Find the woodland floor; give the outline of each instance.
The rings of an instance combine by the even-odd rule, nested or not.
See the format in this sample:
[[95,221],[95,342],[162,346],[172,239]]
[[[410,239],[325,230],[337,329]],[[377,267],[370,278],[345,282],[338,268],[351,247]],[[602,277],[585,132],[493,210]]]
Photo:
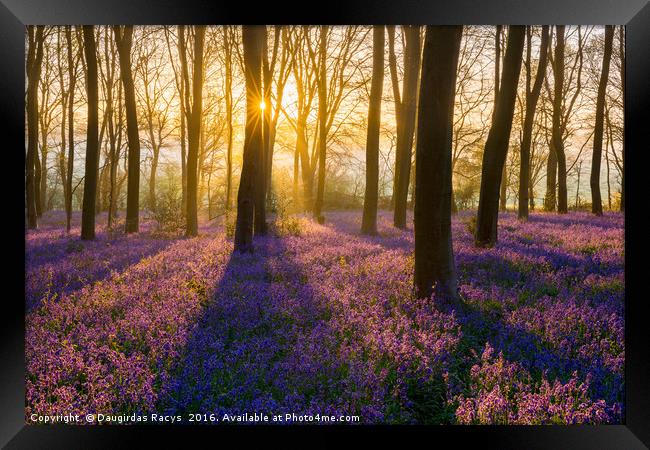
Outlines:
[[453,218],[454,251],[465,309],[457,311],[436,308],[435,299],[412,299],[413,233],[392,228],[390,211],[380,212],[377,237],[359,235],[361,212],[327,212],[324,226],[305,219],[286,221],[267,237],[256,238],[254,255],[232,254],[233,244],[220,223],[204,223],[197,238],[188,239],[157,234],[146,220],[139,235],[108,234],[101,217],[96,242],[80,242],[77,215],[71,235],[66,235],[62,212],[47,212],[38,231],[26,233],[26,418],[31,414],[144,413],[181,413],[358,414],[362,423],[621,423],[624,415],[624,222],[622,214],[608,213],[599,218],[586,213],[555,214],[533,213],[529,222],[521,224],[512,212],[499,215],[499,244],[493,249],[474,249],[469,229],[472,213],[460,213]]

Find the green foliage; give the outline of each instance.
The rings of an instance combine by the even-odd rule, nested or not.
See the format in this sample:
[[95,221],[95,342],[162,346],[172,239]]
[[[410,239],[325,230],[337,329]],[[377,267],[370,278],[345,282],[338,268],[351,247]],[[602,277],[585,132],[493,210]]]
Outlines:
[[292,202],[286,190],[275,190],[270,197],[271,211],[275,213],[275,220],[271,227],[278,236],[287,236],[285,235],[298,236],[302,234],[302,222],[300,218],[290,213]]
[[177,185],[168,185],[166,188],[161,190],[156,200],[156,206],[150,213],[150,217],[156,224],[156,232],[165,233],[180,234],[185,227],[185,215],[182,206],[182,195],[179,190]]

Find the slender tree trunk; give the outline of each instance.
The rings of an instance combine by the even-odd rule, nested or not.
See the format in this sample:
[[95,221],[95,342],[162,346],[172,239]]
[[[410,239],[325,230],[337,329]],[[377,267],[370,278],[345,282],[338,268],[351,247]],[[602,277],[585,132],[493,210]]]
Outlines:
[[576,192],[575,205],[575,209],[578,210],[579,204],[579,194],[580,188],[581,168],[582,162],[581,160],[578,164],[577,183]]
[[66,26],[65,32],[67,49],[69,85],[69,97],[67,115],[68,113],[68,134],[67,179],[67,187],[65,200],[66,218],[66,232],[70,233],[71,225],[72,203],[72,178],[74,167],[74,96],[76,81],[76,62],[73,56],[72,39],[72,26]]
[[131,52],[133,32],[133,26],[114,26],[115,39],[119,56],[120,70],[124,91],[124,97],[126,113],[128,144],[128,168],[127,191],[127,205],[125,231],[131,233],[139,231],[139,193],[140,171],[140,146],[138,128],[135,94],[131,65]]
[[46,128],[41,126],[41,152],[40,167],[39,190],[40,209],[41,213],[48,210],[47,203],[47,175],[48,167],[47,163],[49,151]]
[[[501,55],[501,41],[503,33],[503,25],[496,25],[495,42],[495,63],[494,86],[494,94],[493,117],[496,111],[496,106],[500,85],[499,81],[501,73],[501,68],[500,70],[502,56]],[[506,210],[506,177],[507,175],[505,162],[502,171],[500,188],[499,203],[499,208],[502,212]]]
[[546,192],[544,200],[544,209],[547,211],[554,211],[556,207],[557,173],[557,154],[554,148],[553,142],[551,142],[547,159]]
[[233,136],[232,86],[232,42],[229,37],[230,31],[227,26],[224,30],[225,71],[225,91],[226,115],[227,137],[226,168],[226,190],[225,209],[230,210],[232,206],[232,158]]
[[[609,131],[606,137],[605,151],[606,171],[607,197],[608,203],[608,210],[612,211],[611,198],[611,191],[610,172],[609,149],[610,144],[612,144],[612,139],[611,141],[610,137]],[[606,107],[606,125],[609,129],[610,124],[609,123],[608,112]]]
[[508,182],[507,161],[507,154],[506,159],[503,166],[502,170],[500,187],[499,200],[499,210],[505,212],[507,209],[507,186]]
[[187,209],[187,152],[186,123],[186,119],[187,115],[183,106],[181,109],[180,130],[181,152],[181,182],[182,192],[181,209],[185,212]]
[[435,290],[436,300],[460,302],[453,252],[451,228],[451,177],[453,112],[458,59],[463,26],[427,26],[423,55],[417,131],[414,222],[415,242],[415,260],[414,283],[415,293],[418,298],[430,297]]
[[297,145],[294,151],[293,178],[293,190],[292,194],[293,194],[294,211],[298,211],[300,207],[299,188],[299,153]]
[[66,139],[67,137],[67,104],[70,98],[69,83],[68,84],[68,90],[65,89],[65,72],[63,66],[64,56],[62,50],[63,39],[61,33],[62,27],[57,28],[57,54],[59,81],[59,84],[61,96],[61,112],[60,135],[61,140],[60,145],[60,151],[58,157],[58,163],[61,176],[62,187],[64,202],[68,195],[67,190],[67,176],[68,176],[65,158],[67,147]]
[[263,146],[262,131],[262,115],[259,107],[262,96],[261,86],[262,78],[262,34],[257,26],[242,26],[242,33],[244,56],[246,91],[246,105],[247,109],[245,131],[245,138],[243,154],[243,162],[237,198],[237,215],[234,248],[240,252],[253,252],[253,235],[255,200],[254,196],[255,192],[256,171],[260,169],[259,164]]
[[192,105],[190,119],[188,123],[188,142],[187,165],[187,202],[186,225],[186,236],[191,237],[198,235],[198,213],[197,209],[198,179],[198,156],[201,132],[202,112],[203,66],[203,54],[205,30],[205,26],[195,26],[194,47],[192,70]]
[[[619,37],[620,35],[619,43],[620,65],[621,65],[620,74],[622,89],[622,104],[623,114],[625,117],[625,99],[626,95],[625,84],[625,59],[624,36],[625,27],[622,24],[619,29]],[[625,131],[622,134],[622,155],[621,186],[620,211],[625,212]]]
[[87,91],[87,131],[84,187],[81,232],[81,240],[93,240],[95,236],[95,209],[97,182],[97,171],[99,160],[98,129],[98,92],[96,47],[95,43],[94,26],[83,26],[84,46],[84,52],[86,61],[87,73],[86,85]]
[[268,99],[267,104],[271,105],[271,85],[280,42],[282,36],[283,45],[280,65],[278,77],[276,82],[275,105],[273,117],[271,119],[271,109],[269,108],[265,116],[268,123],[268,138],[265,145],[266,149],[266,165],[267,203],[272,197],[273,189],[272,174],[275,138],[276,136],[278,119],[282,108],[282,101],[287,78],[286,75],[288,68],[289,60],[287,48],[283,46],[287,43],[287,30],[281,26],[277,25],[274,28],[274,37],[273,64],[269,71],[265,71],[265,77],[269,80],[264,83],[269,86],[265,95]]
[[43,42],[44,26],[28,26],[29,43],[26,70],[28,78],[27,99],[27,108],[28,140],[26,163],[26,187],[27,221],[28,229],[36,229],[38,213],[37,208],[38,204],[37,195],[36,180],[38,152],[38,86],[43,55]]
[[562,128],[561,121],[564,79],[565,30],[565,26],[559,24],[556,28],[556,40],[554,66],[554,95],[552,125],[552,140],[557,162],[557,179],[558,183],[557,198],[557,209],[559,213],[563,214],[568,212],[567,197],[567,187],[566,158],[562,136]]
[[312,198],[313,194],[313,180],[308,149],[308,144],[306,136],[306,131],[307,127],[306,122],[307,118],[306,114],[301,114],[297,119],[297,136],[296,147],[300,162],[303,186],[303,206],[305,211],[309,210],[313,206],[313,202]]
[[602,68],[598,89],[596,108],[596,117],[594,133],[594,139],[590,182],[592,202],[592,213],[599,216],[603,215],[600,187],[600,178],[603,137],[605,96],[608,79],[610,62],[611,58],[614,30],[613,26],[608,25],[605,29],[605,44]]
[[[396,124],[396,129],[397,141],[392,195],[391,198],[391,208],[395,207],[397,189],[399,173],[400,159],[400,151],[399,142],[402,131],[403,121],[401,116],[402,112],[402,104],[398,78],[397,63],[397,59],[395,53],[395,25],[386,25],[388,38],[389,71],[393,93]],[[404,72],[407,68],[405,63]]]
[[526,107],[522,136],[520,162],[518,216],[521,220],[527,220],[529,211],[529,192],[531,188],[530,171],[530,157],[533,125],[537,104],[546,72],[548,58],[549,30],[549,26],[543,26],[542,31],[540,49],[540,55],[534,83],[530,90],[531,68],[532,27],[527,27],[528,40],[527,45]]
[[41,191],[40,187],[41,183],[41,163],[39,151],[38,146],[38,136],[37,138],[36,148],[34,152],[34,198],[36,210],[36,215],[39,219],[42,215],[42,208]]
[[394,195],[394,227],[406,229],[406,215],[412,156],[413,139],[417,106],[417,96],[418,78],[420,70],[420,26],[405,26],[404,30],[406,46],[405,47],[403,93],[403,99],[400,103],[400,116],[398,120],[403,124],[398,130],[397,144],[396,185],[396,191]]
[[518,81],[520,73],[525,33],[525,26],[509,26],[508,36],[500,88],[492,123],[485,146],[483,158],[481,184],[476,229],[475,241],[477,246],[493,246],[497,240],[498,201],[502,170],[506,157],[513,117]]
[[384,74],[384,26],[373,26],[373,67],[368,114],[368,123],[366,153],[366,181],[361,233],[372,235],[377,233],[378,180],[379,176],[379,132],[381,112],[381,102]]
[[158,144],[152,144],[152,154],[151,169],[149,181],[149,206],[152,211],[156,211],[156,177],[158,165],[159,157],[159,148]]
[[266,212],[266,194],[267,190],[266,181],[267,170],[266,172],[267,152],[269,145],[269,130],[271,98],[270,86],[272,78],[268,68],[268,57],[267,53],[268,47],[267,41],[268,37],[266,26],[258,26],[256,30],[257,38],[261,47],[262,81],[262,89],[259,102],[261,125],[261,145],[256,156],[257,162],[257,169],[255,173],[254,192],[255,199],[254,214],[254,235],[263,235],[267,233]]
[[318,108],[319,127],[318,146],[318,171],[317,192],[313,214],[314,218],[320,223],[324,223],[324,217],[322,214],[324,195],[326,160],[327,126],[327,81],[326,70],[327,40],[328,26],[321,26],[320,30],[319,57],[318,95],[319,99]]

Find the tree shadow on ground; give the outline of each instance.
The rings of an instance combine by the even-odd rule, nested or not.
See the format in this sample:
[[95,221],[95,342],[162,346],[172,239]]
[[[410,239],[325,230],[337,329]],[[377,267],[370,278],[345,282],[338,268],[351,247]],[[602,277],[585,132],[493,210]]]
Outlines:
[[587,359],[567,355],[555,348],[540,335],[515,325],[507,323],[506,316],[508,312],[507,307],[497,301],[487,301],[473,300],[464,302],[459,311],[458,317],[463,333],[458,347],[459,351],[456,369],[460,378],[468,381],[472,365],[480,363],[479,358],[488,342],[497,353],[502,352],[506,360],[519,363],[522,367],[530,372],[534,380],[540,381],[543,375],[551,382],[556,379],[565,384],[570,378],[576,370],[580,380],[584,381],[590,377],[590,391],[594,400],[603,398],[610,404],[614,402],[622,401],[624,386],[623,375],[610,370],[600,358]]
[[108,278],[114,272],[127,271],[129,267],[139,262],[144,258],[151,257],[163,252],[179,240],[170,238],[157,238],[149,235],[129,237],[121,235],[116,238],[103,233],[99,233],[94,241],[82,241],[76,236],[63,236],[56,240],[36,244],[31,243],[26,246],[26,258],[25,262],[26,278],[25,304],[28,312],[38,305],[45,294],[68,295],[87,286]]
[[255,252],[251,254],[232,253],[212,297],[208,299],[204,311],[189,335],[180,359],[172,370],[172,376],[163,383],[159,403],[162,409],[171,413],[212,412],[218,416],[248,412],[285,413],[302,413],[312,401],[321,402],[328,398],[333,402],[337,394],[322,382],[334,368],[321,364],[316,353],[302,352],[303,344],[315,333],[320,333],[324,339],[333,337],[327,323],[329,315],[326,305],[317,299],[302,267],[294,260],[292,250],[287,247],[284,238],[267,236],[254,239]]

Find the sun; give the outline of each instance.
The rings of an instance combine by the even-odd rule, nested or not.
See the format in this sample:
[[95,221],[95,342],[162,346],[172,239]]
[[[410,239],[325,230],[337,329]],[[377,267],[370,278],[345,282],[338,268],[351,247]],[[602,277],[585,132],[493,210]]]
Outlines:
[[259,106],[262,111],[266,109],[266,104],[264,100],[261,101]]

